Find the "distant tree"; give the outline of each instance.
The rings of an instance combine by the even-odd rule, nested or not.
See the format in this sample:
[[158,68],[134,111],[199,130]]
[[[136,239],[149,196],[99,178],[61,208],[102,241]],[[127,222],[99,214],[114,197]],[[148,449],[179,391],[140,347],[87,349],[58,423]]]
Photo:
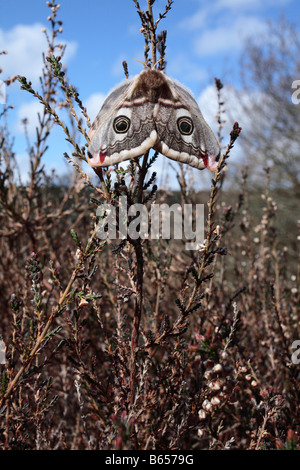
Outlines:
[[242,53],[241,64],[241,75],[244,92],[242,96],[243,113],[247,122],[247,131],[242,133],[240,143],[243,147],[246,159],[255,174],[255,168],[261,169],[262,166],[271,166],[272,180],[277,187],[292,187],[296,196],[300,195],[300,82],[294,82],[300,79],[300,39],[299,30],[291,23],[282,17],[278,23],[268,23],[267,33],[252,41],[248,41]]

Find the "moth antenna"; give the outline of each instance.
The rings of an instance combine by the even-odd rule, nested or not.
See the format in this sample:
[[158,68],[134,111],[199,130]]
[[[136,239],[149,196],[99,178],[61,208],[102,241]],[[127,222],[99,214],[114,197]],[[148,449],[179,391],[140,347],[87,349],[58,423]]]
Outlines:
[[167,57],[168,56],[163,56],[165,57],[162,57],[158,60],[156,62],[153,67],[155,69],[157,64],[159,64],[159,63],[164,61]]
[[143,64],[144,66],[144,68],[148,69],[149,67],[147,63],[145,62],[147,61],[142,61],[138,59],[132,59]]

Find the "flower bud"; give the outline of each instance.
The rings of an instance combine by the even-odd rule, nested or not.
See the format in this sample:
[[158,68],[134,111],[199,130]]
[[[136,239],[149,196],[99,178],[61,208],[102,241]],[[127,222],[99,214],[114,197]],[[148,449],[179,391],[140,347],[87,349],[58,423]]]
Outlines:
[[205,399],[203,403],[202,404],[202,408],[207,411],[211,411],[212,409],[212,405],[210,401],[206,399]]
[[199,418],[200,420],[204,420],[208,417],[207,416],[206,412],[202,409],[200,409],[198,413]]
[[215,398],[214,396],[211,400],[211,404],[214,406],[219,406],[221,402],[219,398],[215,396]]

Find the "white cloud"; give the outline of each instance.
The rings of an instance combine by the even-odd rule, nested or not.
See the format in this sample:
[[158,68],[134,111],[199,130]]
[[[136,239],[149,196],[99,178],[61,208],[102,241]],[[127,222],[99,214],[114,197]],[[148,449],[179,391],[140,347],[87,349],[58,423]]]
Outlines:
[[95,93],[90,96],[84,101],[84,105],[91,120],[93,123],[93,121],[97,115],[103,103],[106,96],[105,94],[101,93]]
[[[255,102],[262,99],[261,93],[253,92],[250,93],[244,90],[238,90],[231,86],[225,85],[221,91],[221,99],[224,104],[223,106],[225,112],[222,118],[226,120],[224,127],[224,133],[228,135],[231,132],[233,124],[236,120],[243,128],[251,126],[251,119],[246,113],[245,109]],[[215,133],[218,129],[218,125],[216,117],[218,110],[217,92],[214,85],[210,85],[202,91],[198,98],[198,103],[201,111],[205,119],[212,128]]]
[[38,113],[43,113],[43,106],[38,100],[34,100],[27,103],[20,105],[17,111],[16,132],[24,133],[24,125],[23,120],[26,119],[26,126],[29,136],[35,135],[35,128],[39,125],[38,118]]
[[198,101],[199,107],[202,113],[204,118],[215,133],[217,130],[217,123],[216,116],[218,109],[217,94],[215,86],[211,85],[203,90],[199,96]]
[[[0,61],[1,68],[6,76],[18,75],[22,75],[34,83],[40,75],[43,63],[42,60],[42,52],[47,52],[47,43],[45,35],[42,31],[43,25],[39,23],[32,25],[16,25],[11,30],[7,31],[0,29],[0,38],[1,50],[6,50],[8,55],[2,55]],[[64,64],[75,54],[77,47],[77,42],[61,41],[62,43],[67,45],[66,51],[64,57]]]
[[[22,134],[24,134],[24,125],[23,120],[26,119],[26,126],[28,134],[31,138],[35,136],[36,129],[39,125],[38,114],[39,112],[41,116],[43,112],[43,105],[36,99],[34,99],[29,102],[21,104],[17,110],[17,117],[15,125],[15,132]],[[84,102],[84,105],[87,109],[88,114],[90,117],[92,123],[101,108],[103,103],[106,96],[102,93],[94,93],[87,98]]]
[[[232,130],[233,124],[237,121],[242,129],[241,137],[236,142],[230,154],[230,162],[236,164],[245,163],[245,156],[243,148],[241,144],[241,139],[252,131],[254,126],[253,117],[255,115],[255,127],[265,128],[266,124],[266,119],[264,114],[255,113],[256,103],[263,103],[267,108],[272,106],[271,99],[267,94],[257,91],[238,90],[231,86],[225,86],[221,91],[221,97],[225,111],[222,115],[222,120],[226,121],[222,125],[221,134],[223,138],[222,146],[225,150],[230,140],[229,134]],[[218,128],[218,123],[216,117],[218,111],[218,107],[216,90],[214,86],[209,86],[201,93],[198,99],[198,104],[205,119],[217,136]]]
[[[222,114],[222,120],[226,121],[222,125],[221,135],[223,136],[223,146],[226,147],[230,139],[229,135],[232,130],[234,122],[238,122],[242,129],[242,133],[247,132],[251,125],[251,120],[245,110],[244,105],[250,105],[254,97],[244,90],[238,91],[229,86],[225,86],[221,91],[221,98],[224,105],[225,113]],[[218,105],[216,87],[212,85],[206,88],[200,95],[198,99],[199,106],[204,118],[217,136],[218,124],[216,116],[218,111]],[[231,161],[240,161],[243,157],[243,153],[238,140],[237,141],[231,153]]]
[[[223,129],[222,134],[227,141],[233,125],[236,120],[245,131],[251,127],[251,119],[245,110],[260,99],[262,99],[257,91],[250,93],[244,90],[237,90],[233,87],[229,86],[224,86],[221,91],[221,97],[225,111],[221,119],[226,121],[223,125]],[[206,88],[200,95],[198,99],[198,103],[201,111],[205,119],[216,134],[218,130],[218,123],[216,117],[218,110],[217,94],[215,86],[211,85]]]
[[265,22],[255,17],[243,16],[231,20],[230,24],[224,25],[214,28],[207,29],[203,34],[196,39],[195,44],[195,50],[198,55],[203,56],[207,56],[226,51],[237,51],[244,45],[244,41],[250,37],[259,35],[266,31],[267,25]]
[[238,50],[243,46],[243,42],[249,38],[258,36],[267,30],[267,26],[263,12],[266,8],[275,7],[279,8],[296,1],[294,0],[215,0],[208,3],[203,0],[199,0],[201,8],[192,15],[185,17],[180,23],[180,27],[186,30],[186,32],[194,32],[195,36],[195,52],[202,57],[230,51],[234,52]]
[[180,25],[183,29],[187,29],[188,31],[195,30],[205,27],[208,15],[209,15],[209,9],[207,8],[202,8],[201,10],[197,11],[194,15],[184,19],[180,24]]

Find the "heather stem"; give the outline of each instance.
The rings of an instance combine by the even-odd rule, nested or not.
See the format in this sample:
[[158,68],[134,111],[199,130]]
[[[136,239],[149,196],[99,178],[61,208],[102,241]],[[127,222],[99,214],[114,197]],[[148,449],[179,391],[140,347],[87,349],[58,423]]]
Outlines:
[[[137,269],[136,276],[136,300],[134,316],[134,320],[132,328],[131,345],[130,368],[130,392],[129,401],[131,404],[134,402],[136,385],[136,352],[138,344],[139,333],[139,329],[143,306],[143,282],[144,262],[143,247],[142,249],[141,237],[136,240],[130,240],[130,242],[133,246],[135,251]],[[144,182],[147,171],[147,164],[149,151],[144,155],[142,167],[140,168],[138,186],[138,191],[137,195],[138,203],[143,203],[143,190]]]

